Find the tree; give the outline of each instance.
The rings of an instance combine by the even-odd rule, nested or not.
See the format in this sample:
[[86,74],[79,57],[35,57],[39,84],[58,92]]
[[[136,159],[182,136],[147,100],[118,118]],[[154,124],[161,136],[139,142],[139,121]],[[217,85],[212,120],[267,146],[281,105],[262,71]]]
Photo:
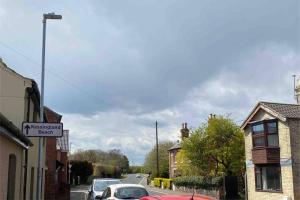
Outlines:
[[218,116],[208,120],[208,122],[201,127],[197,129],[192,133],[190,138],[187,139],[182,142],[182,149],[185,150],[187,158],[190,160],[192,165],[197,167],[201,175],[211,175],[215,176],[224,174],[227,175],[233,174],[236,175],[241,175],[244,171],[244,164],[245,160],[244,155],[244,137],[243,133],[240,129],[231,119],[222,116]]
[[114,149],[107,152],[100,150],[79,150],[72,155],[70,156],[70,160],[88,161],[94,163],[113,166],[119,168],[122,173],[127,172],[129,169],[129,162],[127,156],[123,154],[120,150],[116,149]]
[[[160,142],[158,146],[159,151],[159,173],[160,171],[159,177],[162,177],[167,178],[169,175],[169,159],[168,150],[175,144],[172,142]],[[156,159],[156,144],[152,149],[146,156],[144,164],[144,169],[146,173],[151,173],[152,177],[152,178],[157,174]]]
[[89,176],[93,174],[93,166],[91,162],[85,161],[70,161],[71,166],[72,164],[71,171],[71,176],[72,178],[76,178],[78,176],[80,177],[81,183],[86,183]]
[[198,168],[192,165],[190,160],[189,160],[187,156],[187,152],[185,150],[181,149],[176,155],[176,162],[177,160],[176,169],[176,174],[180,176],[185,176],[198,175],[200,174]]

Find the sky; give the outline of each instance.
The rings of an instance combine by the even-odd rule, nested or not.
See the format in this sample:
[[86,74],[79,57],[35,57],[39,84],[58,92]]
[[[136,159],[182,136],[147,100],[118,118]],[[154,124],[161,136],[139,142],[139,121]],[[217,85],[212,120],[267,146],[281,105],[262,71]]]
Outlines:
[[275,1],[271,0],[253,0],[249,1],[231,0],[189,0],[185,1],[173,0],[80,0],[74,1],[0,0],[0,56],[8,66],[24,76],[32,78],[40,83],[42,35],[42,14],[52,12],[63,15],[63,20],[47,20],[45,99],[45,104],[63,116],[64,127],[70,130],[70,137],[72,152],[81,149],[119,149],[130,159],[130,164],[139,165],[143,163],[146,153],[150,151],[155,143],[155,121],[158,121],[159,141],[178,141],[180,134],[181,123],[187,122],[192,131],[206,121],[210,113],[228,116],[238,124],[242,122],[256,104],[260,101],[295,103],[293,96],[293,74],[300,75],[299,37],[300,31],[300,3],[296,0]]

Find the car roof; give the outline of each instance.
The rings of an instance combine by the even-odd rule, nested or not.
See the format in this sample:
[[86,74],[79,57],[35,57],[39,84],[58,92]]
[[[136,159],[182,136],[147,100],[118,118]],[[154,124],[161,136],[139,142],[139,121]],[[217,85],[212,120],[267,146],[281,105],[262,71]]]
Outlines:
[[[191,199],[191,195],[165,195],[161,196],[152,196],[144,197],[141,199],[146,200],[189,200]],[[194,196],[194,200],[212,200],[212,198],[200,196]]]
[[145,187],[141,185],[137,184],[112,184],[114,185],[110,185],[109,187],[114,190],[120,188],[133,187],[137,187],[145,189]]
[[108,178],[97,178],[92,181],[120,181],[120,179]]

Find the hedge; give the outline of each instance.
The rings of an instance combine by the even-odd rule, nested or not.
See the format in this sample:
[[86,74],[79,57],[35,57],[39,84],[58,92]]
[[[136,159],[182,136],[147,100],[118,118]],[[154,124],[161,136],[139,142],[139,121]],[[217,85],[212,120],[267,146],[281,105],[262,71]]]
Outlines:
[[184,177],[179,177],[174,179],[174,184],[178,187],[185,187],[199,189],[216,189],[222,186],[223,181],[223,177],[212,177],[194,176],[182,176]]
[[163,179],[162,182],[163,180],[163,184],[164,188],[171,189],[171,184],[173,180],[171,179]]
[[94,171],[93,176],[97,177],[108,178],[120,178],[121,176],[121,171],[119,167],[114,166],[110,165],[95,164],[93,165]]
[[172,179],[162,178],[154,178],[154,186],[159,187],[161,187],[161,182],[163,186],[163,187],[167,189],[171,189],[171,184],[173,180]]
[[164,179],[162,178],[154,178],[154,185],[155,187],[159,187],[162,185],[160,185],[162,180]]

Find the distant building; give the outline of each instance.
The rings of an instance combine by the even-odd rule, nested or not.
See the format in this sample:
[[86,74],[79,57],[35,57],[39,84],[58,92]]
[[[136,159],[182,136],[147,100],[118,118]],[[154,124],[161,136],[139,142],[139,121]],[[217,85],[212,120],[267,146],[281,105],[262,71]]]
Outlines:
[[[48,187],[45,187],[45,200],[62,200],[69,199],[69,195],[70,189],[68,182],[68,154],[69,149],[68,132],[66,129],[63,134],[63,138],[47,138],[46,147],[46,164],[47,168],[45,176],[45,185]],[[44,108],[45,114],[45,120],[50,123],[60,123],[63,116],[59,114],[47,107]]]
[[[300,104],[289,104],[263,102],[259,102],[252,111],[242,125],[245,135],[246,172],[247,176],[247,195],[249,200],[264,199],[287,199],[300,200]],[[299,103],[300,87],[298,86],[297,92],[298,103]]]
[[[169,176],[170,178],[174,178],[179,175],[177,172],[177,163],[176,156],[181,149],[180,141],[177,141],[177,143],[167,151],[169,151]],[[182,129],[180,130],[181,134],[181,140],[183,141],[184,139],[189,137],[189,129],[187,127],[187,123],[183,123],[185,124],[182,124]]]

